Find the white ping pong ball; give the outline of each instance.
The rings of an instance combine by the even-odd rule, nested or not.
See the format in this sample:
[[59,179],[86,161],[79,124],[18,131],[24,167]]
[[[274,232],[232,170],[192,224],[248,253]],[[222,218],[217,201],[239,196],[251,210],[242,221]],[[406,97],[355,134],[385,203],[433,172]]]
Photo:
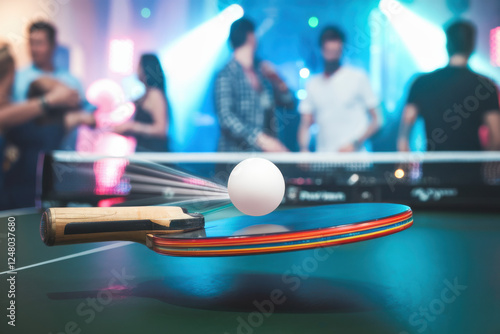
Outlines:
[[285,184],[283,176],[280,170],[271,161],[261,158],[249,158],[239,163],[232,171],[229,177],[228,184],[228,191],[231,201],[238,210],[245,214],[252,216],[260,216],[268,214],[275,210],[282,201],[285,190]]

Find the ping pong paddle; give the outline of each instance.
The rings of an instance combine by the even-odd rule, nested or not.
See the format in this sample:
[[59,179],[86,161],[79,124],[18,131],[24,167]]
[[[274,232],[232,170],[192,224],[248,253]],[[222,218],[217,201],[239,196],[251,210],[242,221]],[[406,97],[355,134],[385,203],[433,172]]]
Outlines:
[[148,238],[154,235],[183,232],[203,228],[204,224],[204,216],[197,213],[188,213],[186,209],[180,207],[158,206],[144,207],[92,208],[50,208],[43,213],[40,225],[40,235],[45,244],[49,246],[67,244],[102,241],[125,240],[146,244]]
[[332,246],[341,244],[352,243],[384,236],[398,232],[410,227],[413,223],[412,212],[408,206],[385,203],[361,203],[359,204],[341,204],[277,211],[262,217],[241,216],[207,223],[204,229],[186,233],[168,235],[154,236],[148,240],[148,246],[157,253],[178,256],[193,256],[197,257],[212,256],[244,255],[282,252]]
[[[250,216],[243,216],[233,217],[207,222],[203,228],[185,230],[167,234],[154,231],[146,232],[142,230],[141,238],[117,238],[111,239],[102,235],[98,232],[91,234],[85,234],[85,242],[115,240],[130,240],[144,243],[155,252],[166,255],[202,257],[211,256],[227,256],[272,253],[308,249],[357,242],[384,236],[398,232],[410,227],[413,223],[412,212],[409,207],[397,204],[377,203],[363,203],[359,204],[341,204],[276,211],[265,216],[256,217]],[[66,243],[81,242],[78,236],[74,235],[72,240],[66,239]],[[60,244],[55,236],[55,244]]]

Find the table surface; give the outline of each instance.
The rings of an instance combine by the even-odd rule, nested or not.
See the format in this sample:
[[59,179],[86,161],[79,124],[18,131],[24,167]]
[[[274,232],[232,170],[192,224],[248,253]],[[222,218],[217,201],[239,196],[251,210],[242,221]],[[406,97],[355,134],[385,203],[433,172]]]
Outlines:
[[[410,229],[378,239],[328,248],[266,255],[214,258],[183,258],[158,255],[142,245],[129,243],[100,243],[47,247],[41,242],[38,229],[40,213],[16,214],[16,233],[16,328],[7,325],[7,263],[7,217],[0,218],[0,255],[1,333],[54,333],[136,333],[141,332],[184,333],[485,333],[500,333],[500,214],[484,213],[418,212],[414,212],[414,224]],[[209,217],[215,219],[235,214],[229,209]]]

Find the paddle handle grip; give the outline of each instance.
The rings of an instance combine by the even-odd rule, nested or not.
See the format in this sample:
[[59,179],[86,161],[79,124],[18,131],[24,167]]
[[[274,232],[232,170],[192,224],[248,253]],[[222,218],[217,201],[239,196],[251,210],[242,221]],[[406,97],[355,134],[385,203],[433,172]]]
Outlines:
[[100,208],[49,208],[42,215],[40,226],[40,234],[43,241],[47,246],[89,242],[122,240],[146,243],[146,234],[164,234],[195,230],[204,227],[204,216],[196,213],[189,213],[181,207],[159,206],[151,206],[149,207],[122,207]]

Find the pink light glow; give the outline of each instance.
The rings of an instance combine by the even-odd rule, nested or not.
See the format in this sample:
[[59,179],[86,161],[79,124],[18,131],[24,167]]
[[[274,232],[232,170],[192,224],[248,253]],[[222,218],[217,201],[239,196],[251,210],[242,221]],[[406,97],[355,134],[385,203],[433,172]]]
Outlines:
[[134,153],[136,144],[136,139],[133,137],[128,137],[120,135],[115,133],[107,132],[102,132],[96,137],[96,141],[95,148],[93,152],[94,153],[116,157],[122,157]]
[[135,112],[135,106],[132,102],[126,101],[125,95],[120,85],[113,81],[108,79],[102,79],[93,83],[88,89],[86,95],[88,101],[92,104],[97,106],[97,110],[95,112],[96,124],[98,128],[109,127],[121,124],[131,119]]
[[203,186],[211,184],[211,183],[200,179],[192,178],[185,178],[184,177],[183,182],[187,184],[198,185]]
[[490,31],[490,58],[492,65],[496,66],[500,66],[500,27],[496,27]]
[[97,131],[88,127],[81,127],[78,132],[78,137],[76,145],[76,149],[78,152],[93,153],[117,157],[122,157],[134,153],[136,144],[136,139],[133,137],[127,137],[114,133],[97,129]]
[[119,204],[125,202],[125,198],[123,197],[114,197],[112,198],[107,198],[99,201],[97,206],[100,207],[110,207],[116,204]]
[[120,105],[119,105],[109,113],[108,118],[109,116],[109,123],[113,125],[116,125],[121,124],[131,119],[135,112],[135,105],[131,102],[127,102]]
[[120,74],[125,75],[130,75],[133,71],[133,65],[134,43],[131,39],[113,39],[110,41],[109,52],[109,62],[108,66],[111,72]]
[[125,169],[128,164],[128,160],[121,158],[106,158],[96,161],[94,164],[94,172],[96,176],[96,180],[95,193],[99,195],[111,195],[126,194],[123,190],[118,187]]
[[479,133],[478,133],[480,141],[481,144],[483,148],[487,148],[489,145],[489,130],[487,126],[485,125],[484,125],[479,128]]
[[[89,102],[96,105],[104,107],[107,106],[114,106],[121,103],[125,101],[125,95],[120,85],[114,81],[109,79],[101,79],[92,83],[88,88],[86,92],[86,97]],[[107,98],[109,100],[103,100],[103,98]]]
[[[94,162],[94,171],[96,178],[96,184],[95,193],[100,195],[111,194],[126,194],[129,189],[119,186],[129,160],[121,158],[107,158]],[[96,139],[94,153],[117,157],[125,156],[131,154],[135,151],[136,142],[135,138],[122,136],[114,133],[101,133]]]
[[96,180],[95,193],[99,195],[123,195],[128,193],[130,186],[127,180],[123,180],[123,175],[128,164],[128,160],[123,158],[118,158],[134,153],[136,145],[136,138],[124,136],[109,131],[112,127],[123,123],[131,119],[135,112],[135,107],[133,103],[126,101],[124,92],[120,86],[112,80],[103,79],[95,82],[88,88],[86,96],[88,101],[98,107],[94,114],[96,119],[96,129],[92,129],[88,127],[80,127],[76,145],[76,151],[81,152],[92,153],[112,157],[98,160],[94,164],[93,168]]

